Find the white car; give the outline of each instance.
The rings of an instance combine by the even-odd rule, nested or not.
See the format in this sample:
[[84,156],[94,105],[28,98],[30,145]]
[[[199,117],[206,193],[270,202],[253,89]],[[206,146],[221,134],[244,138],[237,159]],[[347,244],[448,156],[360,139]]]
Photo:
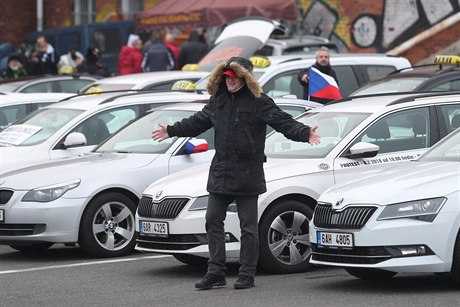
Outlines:
[[80,75],[77,74],[73,75],[64,75],[42,76],[31,76],[25,77],[20,80],[0,80],[0,92],[9,93],[15,92],[18,93],[71,93],[76,94],[81,89],[101,78],[100,76],[86,75]]
[[344,267],[351,275],[363,279],[382,279],[389,278],[400,272],[418,272],[451,273],[460,286],[460,127],[435,145],[419,159],[372,175],[364,176],[358,180],[336,185],[325,191],[319,198],[310,227],[310,240],[312,247],[312,264]]
[[[1,176],[0,183],[0,213],[3,217],[0,223],[0,244],[7,244],[18,250],[30,251],[46,248],[55,243],[78,243],[89,254],[102,257],[125,255],[133,250],[135,243],[135,211],[143,191],[152,182],[166,175],[192,166],[210,161],[214,152],[214,130],[209,130],[189,142],[190,138],[171,138],[162,142],[152,140],[152,132],[160,122],[168,124],[189,116],[202,109],[206,100],[202,95],[194,94],[195,102],[169,104],[155,109],[128,125],[101,144],[93,151],[79,156],[20,169]],[[307,102],[288,99],[281,99],[274,101],[283,109],[296,107],[299,113],[311,108]],[[199,145],[192,149],[194,142],[208,143],[208,150],[198,153]]]
[[123,75],[105,78],[96,81],[86,86],[80,90],[80,93],[84,93],[108,91],[138,90],[142,90],[154,92],[169,92],[177,81],[181,81],[186,80],[190,82],[195,82],[204,77],[209,75],[209,72],[203,71],[162,71],[160,72],[151,72]]
[[63,99],[73,95],[69,93],[37,93],[33,94],[13,93],[7,94],[0,94],[0,131],[4,129],[11,124],[20,118],[38,109],[53,103],[58,102]]
[[[410,61],[403,57],[395,57],[382,54],[352,54],[340,53],[331,55],[330,62],[336,73],[340,90],[343,97],[345,97],[354,90],[370,81],[384,76],[394,71],[405,68],[411,67]],[[303,56],[299,55],[279,56],[273,56],[265,58],[256,57],[252,58],[255,65],[253,73],[266,94],[273,97],[279,97],[289,95],[294,95],[301,99],[303,95],[302,85],[298,82],[298,75],[302,70],[307,68],[315,63],[315,55],[308,54]],[[196,89],[205,90],[208,82],[208,77],[205,77],[197,82]]]
[[65,158],[89,151],[106,138],[117,131],[127,123],[154,107],[172,103],[202,99],[206,99],[210,96],[193,93],[170,92],[172,93],[129,94],[113,93],[105,93],[93,95],[82,95],[73,97],[68,100],[42,108],[22,118],[0,132],[0,175],[16,169],[51,160]]
[[[453,130],[452,125],[460,112],[459,92],[450,94],[395,95],[353,98],[314,109],[296,119],[310,126],[319,125],[318,132],[321,136],[321,144],[313,146],[306,143],[292,142],[277,132],[267,137],[265,149],[267,160],[265,167],[265,175],[268,191],[258,197],[260,253],[259,264],[264,270],[283,273],[305,271],[311,267],[309,260],[311,253],[308,224],[320,194],[334,184],[360,177],[362,172],[399,162],[417,158],[436,142]],[[206,164],[167,176],[155,182],[144,191],[136,216],[136,228],[141,232],[135,248],[140,251],[171,254],[183,263],[203,262],[209,255],[205,225],[205,215],[208,195],[206,188],[209,165]],[[227,257],[230,262],[238,259],[240,244],[240,230],[238,218],[234,205],[230,205],[225,223]]]

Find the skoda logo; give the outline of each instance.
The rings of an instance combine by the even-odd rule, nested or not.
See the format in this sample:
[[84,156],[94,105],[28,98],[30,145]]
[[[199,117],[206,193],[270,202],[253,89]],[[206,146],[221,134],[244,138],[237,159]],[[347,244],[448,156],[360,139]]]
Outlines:
[[162,190],[160,190],[160,191],[156,193],[155,197],[158,199],[162,194]]
[[345,198],[343,198],[339,199],[335,204],[335,207],[338,207],[343,203],[344,199]]

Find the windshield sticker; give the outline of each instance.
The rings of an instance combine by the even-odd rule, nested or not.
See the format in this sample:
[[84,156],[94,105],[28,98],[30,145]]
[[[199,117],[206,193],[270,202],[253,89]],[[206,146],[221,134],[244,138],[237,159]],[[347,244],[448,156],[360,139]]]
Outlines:
[[15,145],[18,145],[42,129],[43,128],[35,125],[19,124],[20,125],[14,125],[10,126],[1,132],[0,133],[0,143]]
[[421,156],[421,152],[416,154],[397,155],[379,158],[371,158],[363,160],[344,163],[340,163],[340,168],[347,168],[364,166],[380,164],[397,162],[414,160]]

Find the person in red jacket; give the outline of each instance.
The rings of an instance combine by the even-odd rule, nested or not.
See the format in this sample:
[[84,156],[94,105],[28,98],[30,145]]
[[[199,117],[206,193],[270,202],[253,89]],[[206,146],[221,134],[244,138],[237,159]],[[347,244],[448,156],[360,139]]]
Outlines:
[[128,40],[128,44],[122,47],[121,51],[118,57],[118,71],[119,75],[131,74],[135,73],[139,73],[143,71],[141,67],[143,56],[141,51],[142,49],[142,40],[136,35],[131,34]]

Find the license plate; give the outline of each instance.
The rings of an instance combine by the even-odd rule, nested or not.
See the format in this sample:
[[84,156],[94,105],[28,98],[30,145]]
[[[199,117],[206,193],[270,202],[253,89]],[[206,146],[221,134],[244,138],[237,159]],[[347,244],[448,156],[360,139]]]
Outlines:
[[4,222],[4,209],[0,209],[0,222]]
[[140,221],[140,233],[144,235],[164,236],[168,236],[168,223],[162,222],[156,222]]
[[342,247],[353,247],[353,234],[349,233],[342,233],[322,232],[317,232],[317,244],[320,246]]

